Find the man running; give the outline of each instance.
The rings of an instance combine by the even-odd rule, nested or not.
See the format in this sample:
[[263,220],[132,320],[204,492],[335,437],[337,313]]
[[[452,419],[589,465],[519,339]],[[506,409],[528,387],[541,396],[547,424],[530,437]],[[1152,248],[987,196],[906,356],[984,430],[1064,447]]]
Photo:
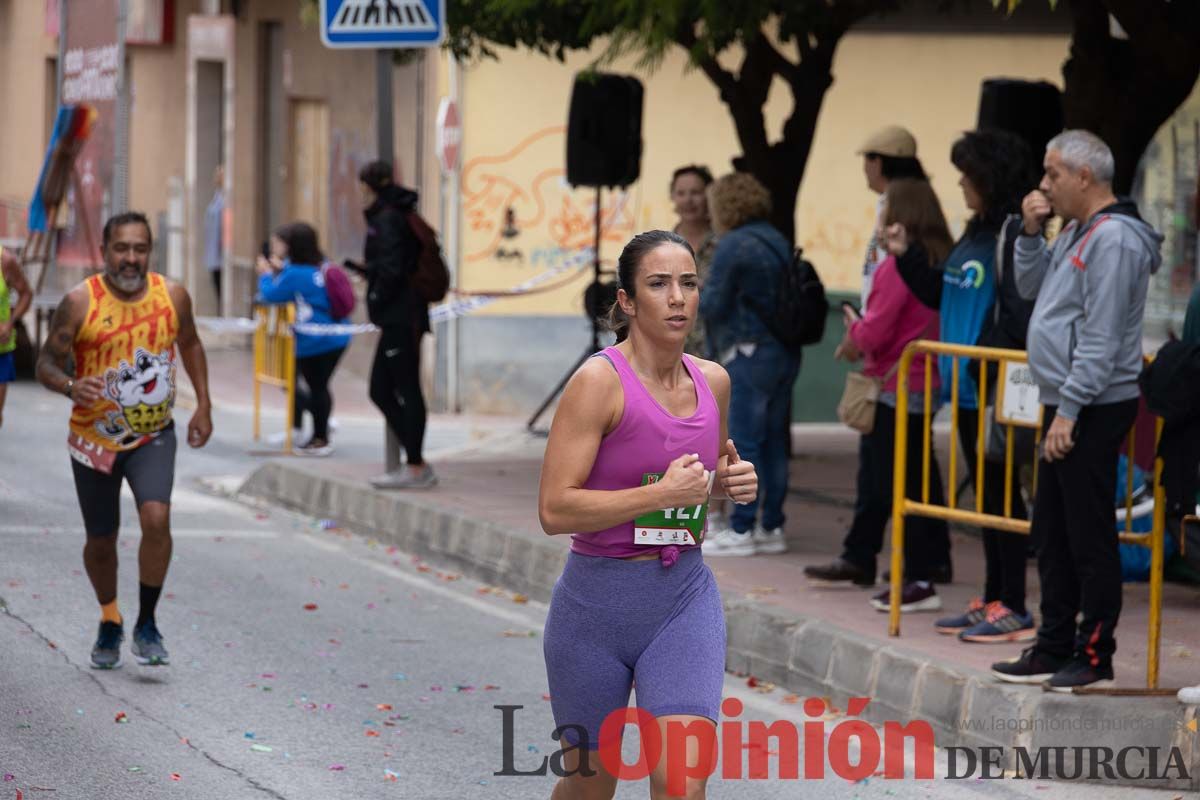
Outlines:
[[[153,617],[172,553],[169,517],[176,445],[173,421],[177,351],[195,391],[197,407],[188,425],[187,440],[194,449],[205,445],[212,431],[205,352],[197,335],[190,296],[182,287],[149,270],[152,237],[148,219],[139,212],[124,212],[107,220],[102,235],[103,273],[91,277],[68,292],[57,309],[37,363],[37,379],[47,388],[73,400],[68,442],[77,493],[85,525],[84,563],[101,608],[101,623],[90,661],[95,669],[119,668],[124,629],[117,601],[117,543],[121,481],[127,479],[137,504],[143,534],[139,550],[140,608],[132,639],[132,652],[141,665],[166,665],[169,659]],[[74,377],[65,370],[70,357],[74,358]]]
[[[14,382],[16,377],[14,355],[16,347],[16,338],[15,325],[28,310],[32,300],[32,293],[17,258],[0,247],[0,427],[3,423],[3,412],[5,404],[8,383]],[[10,292],[15,292],[18,296],[15,306],[12,304]]]

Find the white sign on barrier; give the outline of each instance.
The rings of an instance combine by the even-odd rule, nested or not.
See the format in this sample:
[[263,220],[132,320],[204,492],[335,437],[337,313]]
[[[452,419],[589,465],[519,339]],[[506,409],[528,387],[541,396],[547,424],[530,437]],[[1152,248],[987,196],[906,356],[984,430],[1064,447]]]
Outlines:
[[1036,428],[1040,426],[1042,417],[1042,408],[1040,404],[1038,387],[1034,381],[1029,365],[1025,362],[1009,361],[1001,361],[999,367],[999,380],[996,409],[996,418],[999,423]]

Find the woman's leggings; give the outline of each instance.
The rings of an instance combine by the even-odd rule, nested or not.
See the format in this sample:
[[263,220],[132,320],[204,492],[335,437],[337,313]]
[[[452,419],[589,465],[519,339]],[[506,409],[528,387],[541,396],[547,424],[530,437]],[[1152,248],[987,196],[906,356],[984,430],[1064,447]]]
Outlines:
[[328,441],[328,422],[333,406],[333,398],[328,385],[345,348],[341,348],[308,357],[297,359],[297,371],[304,379],[307,389],[303,389],[298,382],[296,386],[293,423],[296,428],[300,426],[302,413],[307,410],[313,416],[313,438]]
[[676,564],[665,569],[659,559],[634,561],[569,553],[565,568],[554,588],[543,639],[552,708],[557,728],[563,728],[562,737],[572,746],[581,746],[579,730],[586,732],[588,750],[598,750],[600,730],[608,714],[625,710],[635,681],[637,706],[655,717],[691,714],[717,722],[724,677],[726,634],[722,603],[715,581],[698,547],[683,550]]
[[400,440],[407,457],[407,463],[415,466],[423,463],[422,447],[427,417],[427,412],[420,385],[420,338],[406,326],[390,326],[382,328],[371,371],[369,390],[371,400],[382,412],[389,427]]

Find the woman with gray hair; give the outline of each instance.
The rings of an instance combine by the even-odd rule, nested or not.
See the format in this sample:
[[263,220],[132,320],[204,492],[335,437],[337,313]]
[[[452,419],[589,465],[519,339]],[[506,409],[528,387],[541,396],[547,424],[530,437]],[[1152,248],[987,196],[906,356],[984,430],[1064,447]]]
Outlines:
[[763,317],[775,304],[780,278],[792,259],[791,245],[767,219],[772,211],[769,192],[757,179],[746,173],[733,173],[716,180],[708,189],[709,210],[719,238],[708,276],[701,293],[700,313],[707,323],[709,351],[728,371],[732,384],[728,431],[742,457],[758,466],[763,485],[760,519],[759,499],[733,509],[728,526],[708,533],[703,546],[707,556],[737,556],[786,552],[783,506],[788,484],[787,438],[790,434],[789,401],[800,363],[771,333]]

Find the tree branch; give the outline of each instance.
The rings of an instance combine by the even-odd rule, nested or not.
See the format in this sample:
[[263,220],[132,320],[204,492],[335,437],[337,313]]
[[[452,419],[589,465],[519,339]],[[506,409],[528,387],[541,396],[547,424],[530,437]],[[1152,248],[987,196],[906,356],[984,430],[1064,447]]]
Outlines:
[[676,33],[675,41],[688,52],[693,63],[700,68],[718,89],[722,100],[728,105],[737,90],[737,80],[733,74],[721,66],[713,55],[709,53],[700,54],[697,50],[697,39],[694,28],[694,22],[688,20],[682,22]]

